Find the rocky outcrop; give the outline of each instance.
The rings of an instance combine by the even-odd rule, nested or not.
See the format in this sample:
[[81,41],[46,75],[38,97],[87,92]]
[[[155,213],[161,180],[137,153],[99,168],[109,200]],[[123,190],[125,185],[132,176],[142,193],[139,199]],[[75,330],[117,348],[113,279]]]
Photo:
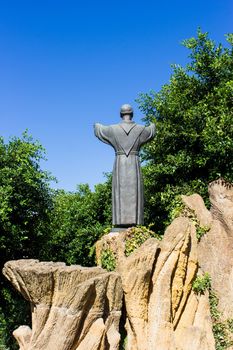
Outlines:
[[125,257],[125,244],[130,234],[130,229],[123,233],[107,235],[98,246],[98,256],[101,249],[110,249],[114,252],[116,259],[116,270],[121,276],[126,309],[127,350],[200,350],[215,350],[207,291],[204,295],[196,295],[192,290],[192,283],[197,274],[198,267],[196,230],[195,225],[187,218],[181,217],[174,220],[166,231],[162,242],[154,238],[149,239],[129,256]]
[[208,189],[211,206],[210,211],[207,210],[201,197],[197,194],[190,196],[182,196],[186,206],[192,210],[197,219],[200,226],[207,228],[206,233],[202,236],[198,245],[198,261],[202,271],[210,273],[212,286],[218,297],[219,301],[218,307],[221,312],[221,316],[223,320],[229,319],[233,319],[233,186],[221,179],[210,183]]
[[77,266],[67,266],[62,263],[43,263],[33,260],[10,261],[5,265],[4,274],[32,305],[32,330],[26,326],[19,327],[14,333],[21,350],[119,350],[119,324],[123,300],[127,338],[125,350],[214,350],[216,346],[212,329],[213,325],[210,311],[209,292],[207,287],[200,292],[194,291],[193,284],[198,275],[203,276],[206,272],[210,275],[212,288],[218,299],[219,319],[213,319],[214,326],[225,325],[227,320],[233,320],[233,189],[231,184],[218,180],[209,185],[211,207],[209,211],[205,206],[203,200],[198,194],[181,197],[185,207],[167,229],[162,240],[150,238],[134,250],[127,250],[129,241],[133,242],[135,231],[129,229],[123,232],[116,232],[103,236],[96,245],[97,263],[101,266],[103,253],[110,259],[110,267],[115,266],[115,272],[108,272],[100,267],[84,268]]
[[26,326],[20,327],[13,333],[20,346],[20,350],[107,350],[105,349],[114,350],[118,349],[120,339],[120,335],[118,331],[122,304],[122,290],[120,276],[114,272],[109,273],[99,267],[87,268],[79,266],[67,266],[63,263],[39,262],[36,260],[19,260],[6,262],[3,272],[19,292],[30,302],[32,311],[32,330]]

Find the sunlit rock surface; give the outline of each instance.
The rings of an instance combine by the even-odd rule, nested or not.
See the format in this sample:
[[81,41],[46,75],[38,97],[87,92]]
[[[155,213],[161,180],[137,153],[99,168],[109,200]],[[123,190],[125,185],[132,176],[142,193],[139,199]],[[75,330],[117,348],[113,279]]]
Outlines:
[[[195,295],[192,289],[192,283],[196,276],[198,268],[198,256],[196,232],[195,225],[187,218],[181,217],[174,220],[172,224],[167,228],[163,240],[159,241],[154,238],[149,239],[128,257],[124,254],[125,244],[129,231],[122,233],[107,236],[103,238],[103,246],[111,249],[117,253],[117,266],[116,270],[121,276],[126,310],[127,350],[200,350],[215,350],[207,291],[204,295]],[[97,250],[101,250],[100,242]]]
[[[97,262],[100,266],[102,252],[107,249],[112,252],[116,266],[115,272],[108,272],[100,267],[86,268],[78,266],[67,266],[63,263],[41,262],[34,260],[9,261],[4,268],[4,274],[32,305],[32,330],[27,326],[21,326],[13,333],[22,350],[119,350],[120,333],[119,322],[124,322],[127,333],[126,350],[215,350],[215,343],[212,328],[208,290],[197,295],[193,290],[193,282],[197,276],[209,272],[212,288],[219,300],[219,308],[221,323],[233,319],[233,186],[222,179],[209,184],[209,191],[211,207],[209,211],[205,206],[203,200],[198,194],[181,197],[185,207],[167,229],[161,242],[152,237],[126,257],[126,241],[131,237],[130,229],[123,232],[116,232],[103,236],[96,246]],[[198,230],[204,235],[197,238]]]
[[19,260],[6,262],[3,272],[5,276],[9,279],[17,290],[31,303],[32,313],[32,331],[29,327],[23,326],[20,327],[13,333],[20,346],[20,350],[63,350],[74,349],[81,350],[118,349],[120,337],[118,330],[121,313],[122,299],[122,293],[121,280],[118,274],[113,272],[109,273],[99,267],[87,268],[79,266],[67,266],[63,263],[41,262],[34,260]]

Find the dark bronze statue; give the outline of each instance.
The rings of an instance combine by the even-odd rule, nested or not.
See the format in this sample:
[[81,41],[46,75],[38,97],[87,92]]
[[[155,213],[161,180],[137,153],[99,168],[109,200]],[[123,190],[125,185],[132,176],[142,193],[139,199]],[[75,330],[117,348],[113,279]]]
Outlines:
[[144,200],[143,183],[140,165],[139,154],[140,147],[154,137],[155,131],[155,125],[153,124],[147,126],[139,125],[132,121],[133,115],[133,110],[131,106],[126,104],[121,107],[120,113],[122,120],[122,122],[118,124],[107,126],[102,125],[97,122],[94,126],[95,134],[101,141],[110,145],[114,148],[116,156],[113,170],[112,185],[112,222],[114,227],[123,228],[143,224]]

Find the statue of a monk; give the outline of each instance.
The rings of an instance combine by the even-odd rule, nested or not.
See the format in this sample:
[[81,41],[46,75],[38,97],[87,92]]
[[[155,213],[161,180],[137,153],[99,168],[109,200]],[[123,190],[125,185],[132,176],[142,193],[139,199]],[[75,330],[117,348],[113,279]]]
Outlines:
[[114,148],[116,157],[113,170],[112,181],[112,222],[114,227],[121,228],[130,227],[136,225],[143,225],[144,203],[143,180],[140,166],[139,153],[140,147],[154,137],[155,131],[155,125],[153,124],[147,126],[139,125],[132,121],[133,115],[133,110],[131,106],[125,103],[121,108],[120,113],[122,120],[122,122],[118,124],[107,126],[102,125],[97,122],[94,126],[95,134],[101,141],[110,145]]

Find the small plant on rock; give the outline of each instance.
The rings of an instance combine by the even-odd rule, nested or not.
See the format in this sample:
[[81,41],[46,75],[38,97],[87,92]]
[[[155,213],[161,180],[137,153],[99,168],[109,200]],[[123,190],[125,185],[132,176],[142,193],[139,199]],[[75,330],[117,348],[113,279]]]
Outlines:
[[209,294],[209,298],[210,310],[212,321],[215,322],[219,321],[221,314],[219,310],[218,311],[218,306],[219,300],[215,293],[211,290],[210,290]]
[[208,226],[204,226],[196,225],[196,235],[199,242],[202,236],[203,237],[210,229],[210,227]]
[[161,240],[161,236],[158,235],[149,229],[143,226],[137,226],[139,227],[134,227],[130,229],[130,234],[127,238],[125,244],[125,255],[128,256],[135,250],[141,246],[147,239],[152,238],[156,238],[160,240]]
[[231,347],[232,343],[228,338],[227,331],[227,327],[225,323],[219,322],[217,322],[213,324],[213,331],[215,342],[216,350],[222,350],[227,349],[230,345]]
[[197,294],[204,294],[206,290],[210,290],[211,286],[211,279],[209,274],[207,273],[206,273],[202,276],[197,276],[193,283],[192,287],[194,292]]
[[221,321],[221,313],[218,309],[219,300],[217,296],[211,287],[211,279],[209,274],[207,272],[202,276],[198,276],[193,283],[193,289],[196,294],[204,294],[207,289],[209,292],[209,298],[210,312],[213,324],[212,328],[213,334],[215,340],[215,344],[216,350],[226,350],[233,345],[232,338],[230,333],[233,333],[233,319],[228,320],[224,321]]
[[180,195],[176,195],[172,201],[171,200],[172,209],[169,216],[169,220],[170,222],[174,220],[176,218],[183,214],[184,210],[185,210],[185,206]]
[[116,267],[116,259],[114,254],[112,250],[108,248],[106,249],[104,249],[101,254],[101,264],[102,268],[106,269],[108,271],[114,271]]

